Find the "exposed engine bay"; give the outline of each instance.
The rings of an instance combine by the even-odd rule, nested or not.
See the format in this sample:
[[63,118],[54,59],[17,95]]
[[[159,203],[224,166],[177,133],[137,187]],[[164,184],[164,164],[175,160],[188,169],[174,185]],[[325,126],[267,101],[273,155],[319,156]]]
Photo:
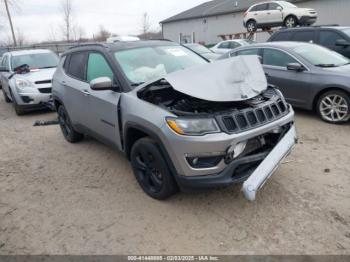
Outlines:
[[204,115],[213,115],[227,113],[238,110],[241,110],[254,107],[269,100],[278,93],[273,88],[269,88],[263,93],[253,98],[242,101],[228,102],[216,102],[204,100],[190,96],[175,90],[172,87],[166,80],[162,79],[144,88],[138,92],[138,97],[146,101],[161,107],[178,116]]

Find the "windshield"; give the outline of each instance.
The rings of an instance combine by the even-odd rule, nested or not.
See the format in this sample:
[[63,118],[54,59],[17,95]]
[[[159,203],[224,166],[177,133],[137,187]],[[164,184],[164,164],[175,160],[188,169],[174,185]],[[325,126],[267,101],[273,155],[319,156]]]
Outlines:
[[350,60],[343,56],[335,52],[323,47],[316,45],[303,45],[296,48],[294,48],[294,51],[306,60],[312,64],[316,66],[325,67],[336,67],[348,64]]
[[115,52],[114,56],[128,79],[135,85],[140,84],[155,79],[161,78],[172,72],[198,65],[202,65],[208,63],[206,60],[184,47],[180,46],[155,46],[151,47],[145,47]]
[[59,59],[58,58],[54,53],[39,53],[35,54],[30,54],[14,56],[12,58],[12,68],[14,69],[19,66],[26,64],[29,65],[30,70],[31,69],[37,69],[52,68],[57,67]]
[[284,8],[296,8],[298,7],[288,2],[282,1],[277,3]]
[[213,52],[204,46],[200,45],[188,45],[189,48],[196,52],[200,54],[211,53]]
[[347,35],[350,37],[350,28],[348,28],[346,29],[341,30]]

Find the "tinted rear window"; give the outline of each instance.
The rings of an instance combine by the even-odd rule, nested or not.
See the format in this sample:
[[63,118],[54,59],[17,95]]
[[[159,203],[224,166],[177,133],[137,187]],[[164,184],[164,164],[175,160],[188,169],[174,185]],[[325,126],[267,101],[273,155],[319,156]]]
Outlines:
[[76,78],[84,81],[86,78],[86,66],[87,56],[85,52],[78,52],[70,55],[69,63],[67,73],[68,74]]
[[288,41],[290,34],[287,32],[280,32],[282,33],[277,33],[272,36],[270,40],[271,41]]
[[290,40],[292,41],[307,42],[314,42],[314,31],[299,31],[294,33]]

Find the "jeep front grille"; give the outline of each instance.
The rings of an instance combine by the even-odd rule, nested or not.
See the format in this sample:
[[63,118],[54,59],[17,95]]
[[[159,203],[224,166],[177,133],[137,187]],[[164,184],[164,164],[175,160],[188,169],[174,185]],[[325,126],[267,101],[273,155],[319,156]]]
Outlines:
[[228,115],[227,114],[215,117],[217,120],[222,130],[228,133],[238,133],[260,126],[270,123],[284,116],[289,113],[288,107],[282,99],[278,99],[277,101],[270,101],[257,106],[234,112]]

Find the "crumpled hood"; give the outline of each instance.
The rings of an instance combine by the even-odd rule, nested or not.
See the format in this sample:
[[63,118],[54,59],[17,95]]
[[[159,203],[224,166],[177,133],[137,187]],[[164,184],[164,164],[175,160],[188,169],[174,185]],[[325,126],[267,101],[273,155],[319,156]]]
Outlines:
[[232,58],[218,61],[205,65],[174,72],[165,76],[164,79],[176,90],[187,95],[208,101],[221,102],[240,101],[249,99],[258,95],[267,89],[267,81],[264,72],[257,56],[240,56]]
[[40,69],[37,71],[33,71],[28,73],[22,74],[17,74],[13,77],[15,78],[19,78],[26,79],[34,83],[37,81],[39,81],[52,80],[53,76],[53,75],[55,72],[56,68],[48,68],[46,69]]

